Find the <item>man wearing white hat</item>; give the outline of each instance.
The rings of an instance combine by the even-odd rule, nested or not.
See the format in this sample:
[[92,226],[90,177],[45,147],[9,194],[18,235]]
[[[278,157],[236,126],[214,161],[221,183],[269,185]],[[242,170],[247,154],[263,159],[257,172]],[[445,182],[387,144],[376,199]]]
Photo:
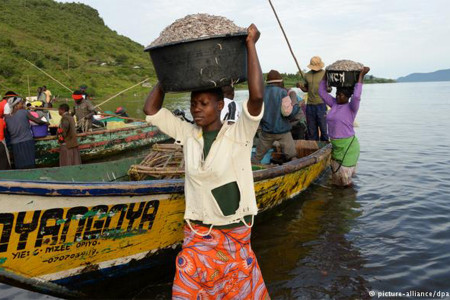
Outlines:
[[324,64],[319,56],[315,56],[311,58],[310,63],[307,67],[312,70],[305,74],[304,78],[305,82],[303,83],[299,82],[297,85],[303,92],[307,92],[308,96],[306,108],[306,115],[308,130],[308,140],[319,140],[319,128],[320,130],[320,140],[325,141],[329,141],[326,119],[327,110],[326,105],[320,97],[318,91],[320,82],[326,70],[323,70]]

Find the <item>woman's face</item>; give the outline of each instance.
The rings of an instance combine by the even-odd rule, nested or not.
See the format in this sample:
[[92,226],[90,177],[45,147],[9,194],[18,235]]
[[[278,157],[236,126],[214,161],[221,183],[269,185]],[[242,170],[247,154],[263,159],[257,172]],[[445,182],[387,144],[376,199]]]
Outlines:
[[24,102],[22,101],[20,101],[16,106],[17,111],[18,109],[22,109],[24,106]]
[[204,131],[218,130],[221,126],[220,113],[224,105],[223,100],[218,100],[216,95],[208,92],[194,94],[191,99],[190,111],[194,119],[194,121],[198,126],[202,127]]
[[339,91],[337,91],[336,94],[336,100],[338,104],[344,104],[348,103],[349,99],[343,92]]

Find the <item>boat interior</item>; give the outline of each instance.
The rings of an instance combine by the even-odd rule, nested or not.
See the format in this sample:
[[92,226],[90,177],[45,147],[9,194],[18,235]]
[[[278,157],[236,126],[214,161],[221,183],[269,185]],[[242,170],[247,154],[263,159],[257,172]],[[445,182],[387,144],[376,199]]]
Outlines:
[[[104,182],[127,181],[134,181],[154,179],[166,179],[184,177],[184,162],[181,148],[173,144],[155,144],[149,154],[96,163],[92,163],[74,166],[41,168],[21,170],[12,170],[0,171],[0,180],[18,180],[40,182]],[[321,142],[301,140],[296,140],[297,158],[306,157],[326,145],[325,143]],[[268,155],[268,164],[253,165],[253,170],[267,169],[283,163],[283,156],[276,144],[274,148]]]

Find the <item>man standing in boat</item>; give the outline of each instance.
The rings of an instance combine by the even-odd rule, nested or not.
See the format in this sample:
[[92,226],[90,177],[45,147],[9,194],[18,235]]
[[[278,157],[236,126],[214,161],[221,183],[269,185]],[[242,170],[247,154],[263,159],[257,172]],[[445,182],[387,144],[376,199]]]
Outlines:
[[77,127],[81,129],[81,132],[85,132],[92,131],[92,118],[96,113],[94,106],[89,99],[84,99],[82,91],[77,90],[71,95],[75,102],[74,110],[71,115],[75,115],[77,120]]
[[[326,120],[327,108],[325,104],[319,95],[319,84],[325,72],[323,68],[324,64],[319,56],[315,56],[311,58],[310,63],[307,67],[311,70],[305,74],[305,82],[301,82],[297,83],[297,87],[308,94],[306,109],[306,118],[308,129],[308,140],[318,140],[327,141],[329,140]],[[320,130],[320,138],[319,135],[319,128]]]
[[261,131],[259,136],[259,140],[253,162],[259,164],[267,151],[271,149],[275,141],[279,142],[283,153],[285,154],[285,159],[289,160],[296,157],[297,153],[294,141],[291,132],[292,126],[290,122],[290,118],[296,115],[300,109],[297,103],[297,97],[295,91],[287,91],[284,87],[283,79],[280,73],[276,70],[272,70],[267,74],[266,86],[264,96],[264,104],[265,108],[264,115],[261,121]]
[[42,92],[43,92],[45,96],[45,100],[44,107],[51,107],[52,103],[52,94],[50,90],[44,85],[42,88]]
[[83,85],[80,85],[79,89],[82,93],[83,97],[83,99],[86,99],[91,100],[89,94],[88,95],[87,90],[88,86],[85,84],[81,84]]

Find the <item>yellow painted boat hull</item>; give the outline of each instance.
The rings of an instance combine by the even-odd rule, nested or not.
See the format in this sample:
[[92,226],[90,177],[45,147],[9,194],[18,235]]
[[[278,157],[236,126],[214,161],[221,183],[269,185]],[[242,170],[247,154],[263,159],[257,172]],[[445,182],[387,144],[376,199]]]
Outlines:
[[[145,271],[148,281],[152,274],[159,276],[158,268],[172,269],[174,265],[172,259],[178,250],[183,238],[184,210],[183,180],[158,180],[135,182],[107,183],[80,183],[0,180],[0,281],[54,295],[68,297],[78,297],[92,294],[102,281],[134,271]],[[329,166],[331,147],[327,145],[308,156],[274,168],[254,171],[255,191],[260,212],[272,208],[302,192]],[[168,262],[162,258],[170,258]]]

